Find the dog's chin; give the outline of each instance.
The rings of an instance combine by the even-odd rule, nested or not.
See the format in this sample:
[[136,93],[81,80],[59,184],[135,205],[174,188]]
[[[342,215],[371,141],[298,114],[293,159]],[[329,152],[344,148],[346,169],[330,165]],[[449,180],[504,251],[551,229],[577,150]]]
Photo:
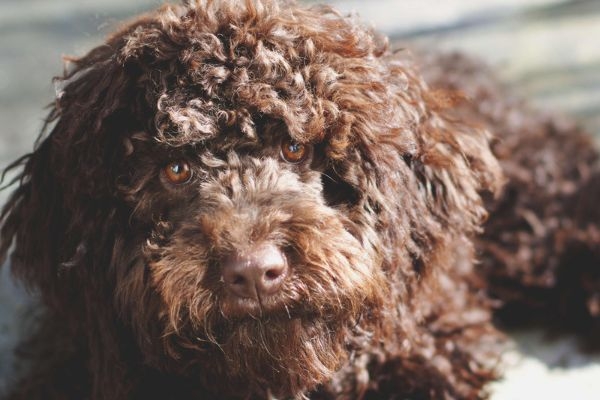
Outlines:
[[307,310],[301,311],[290,310],[283,312],[273,312],[264,314],[260,317],[248,315],[244,317],[240,316],[232,319],[224,319],[212,326],[208,339],[206,330],[200,330],[185,338],[179,343],[180,355],[178,362],[187,364],[186,375],[198,380],[203,386],[216,393],[232,396],[246,394],[250,391],[260,398],[269,393],[278,398],[292,397],[302,392],[308,391],[329,380],[347,358],[347,340],[352,327],[348,325],[347,316],[325,318]]

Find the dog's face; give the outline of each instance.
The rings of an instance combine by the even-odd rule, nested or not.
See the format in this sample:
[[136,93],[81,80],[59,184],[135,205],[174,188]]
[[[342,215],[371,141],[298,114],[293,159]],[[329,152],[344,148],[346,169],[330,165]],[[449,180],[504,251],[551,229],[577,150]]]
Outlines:
[[[188,375],[194,370],[209,383],[228,375],[230,385],[240,382],[240,392],[252,384],[259,388],[274,387],[277,395],[294,393],[323,381],[345,360],[351,337],[365,335],[355,328],[363,318],[367,327],[377,315],[388,292],[381,266],[380,242],[373,226],[348,214],[359,200],[350,197],[345,204],[329,195],[325,175],[327,161],[318,145],[296,143],[281,122],[266,120],[255,124],[257,133],[255,138],[233,132],[224,133],[199,145],[167,147],[148,138],[132,140],[132,152],[125,160],[127,175],[120,178],[123,201],[133,211],[130,216],[131,231],[138,231],[140,235],[126,235],[117,253],[128,260],[117,260],[117,305],[127,321],[132,321],[142,346],[146,346],[149,332],[153,332],[146,354],[158,353],[155,366],[172,368]],[[140,315],[140,298],[149,307]],[[175,362],[172,366],[163,359],[166,352]]]
[[50,135],[26,161],[23,182],[2,214],[3,253],[16,237],[14,267],[25,280],[40,287],[48,302],[61,308],[79,298],[87,315],[95,313],[120,329],[95,334],[118,336],[130,332],[146,365],[193,378],[221,393],[293,395],[327,381],[355,350],[376,345],[388,335],[410,335],[410,295],[419,278],[443,255],[452,235],[462,236],[475,228],[484,214],[478,192],[491,187],[499,172],[482,133],[446,119],[411,67],[386,52],[386,44],[353,22],[325,9],[281,8],[269,2],[216,4],[167,8],[136,21],[79,60],[63,82],[64,86],[51,117],[57,121]]

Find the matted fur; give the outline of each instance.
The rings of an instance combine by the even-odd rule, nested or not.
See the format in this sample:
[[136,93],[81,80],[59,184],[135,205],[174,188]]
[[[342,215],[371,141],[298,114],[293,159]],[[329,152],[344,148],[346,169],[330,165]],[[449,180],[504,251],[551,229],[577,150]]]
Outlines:
[[[11,266],[15,275],[40,293],[47,310],[39,331],[25,347],[34,361],[34,369],[16,385],[10,399],[97,399],[300,398],[485,398],[485,384],[495,377],[502,336],[491,323],[491,306],[481,274],[476,273],[473,241],[487,215],[482,197],[499,195],[505,177],[489,145],[495,125],[442,78],[430,90],[407,51],[390,51],[385,38],[327,7],[306,7],[266,0],[244,1],[196,1],[180,6],[167,6],[134,20],[86,55],[70,61],[70,69],[58,81],[62,88],[48,119],[49,133],[41,138],[35,151],[10,167],[23,166],[18,185],[1,214],[0,254],[3,258],[14,243]],[[232,301],[220,276],[223,259],[262,243],[274,244],[284,255],[291,269],[279,293],[265,300]],[[191,181],[175,186],[161,172],[171,161],[189,162],[193,173]],[[310,153],[302,163],[288,164],[280,155],[281,142],[291,140],[305,145]],[[512,270],[489,263],[480,269],[496,276]],[[585,141],[590,156],[582,165],[594,172],[595,153]],[[597,249],[598,241],[587,235],[582,241]],[[587,184],[582,174],[574,190]],[[520,135],[507,128],[507,138]],[[597,284],[589,293],[597,297]]]

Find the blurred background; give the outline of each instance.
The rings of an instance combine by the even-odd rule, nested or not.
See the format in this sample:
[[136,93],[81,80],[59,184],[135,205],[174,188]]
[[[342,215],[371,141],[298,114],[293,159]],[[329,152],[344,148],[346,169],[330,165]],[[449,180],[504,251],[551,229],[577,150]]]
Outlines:
[[[600,0],[341,0],[328,2],[342,11],[356,13],[369,24],[386,33],[394,40],[411,41],[417,45],[444,50],[462,50],[485,60],[512,89],[541,108],[572,116],[600,140]],[[54,100],[55,90],[50,78],[61,73],[63,55],[81,55],[93,46],[101,43],[104,36],[125,19],[162,4],[156,0],[0,0],[0,169],[19,156],[31,150],[46,113],[45,106]],[[546,399],[600,400],[600,356],[580,352],[574,337],[549,338],[539,331],[511,332],[513,350],[507,354],[507,378],[493,386],[493,400],[528,400],[533,396]],[[0,392],[15,369],[12,351],[17,338],[26,329],[22,322],[32,298],[10,280],[6,267],[0,271]],[[0,204],[6,200],[7,191],[1,191]]]

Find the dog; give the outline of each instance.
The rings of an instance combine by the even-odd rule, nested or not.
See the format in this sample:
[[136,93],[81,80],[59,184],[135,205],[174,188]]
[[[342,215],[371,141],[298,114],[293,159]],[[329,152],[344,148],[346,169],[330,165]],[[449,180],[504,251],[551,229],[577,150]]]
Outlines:
[[38,294],[45,308],[36,333],[20,347],[33,366],[6,397],[10,399],[245,399],[272,398],[351,399],[476,399],[488,396],[486,384],[499,376],[498,365],[505,338],[494,322],[494,315],[517,321],[525,310],[554,318],[558,315],[589,330],[599,326],[600,302],[599,166],[592,140],[574,124],[529,109],[507,93],[486,68],[463,56],[392,50],[386,38],[326,6],[304,7],[272,0],[198,1],[166,6],[133,20],[83,57],[71,59],[36,149],[8,167],[19,172],[13,193],[1,212],[0,260],[11,250],[11,271]]

